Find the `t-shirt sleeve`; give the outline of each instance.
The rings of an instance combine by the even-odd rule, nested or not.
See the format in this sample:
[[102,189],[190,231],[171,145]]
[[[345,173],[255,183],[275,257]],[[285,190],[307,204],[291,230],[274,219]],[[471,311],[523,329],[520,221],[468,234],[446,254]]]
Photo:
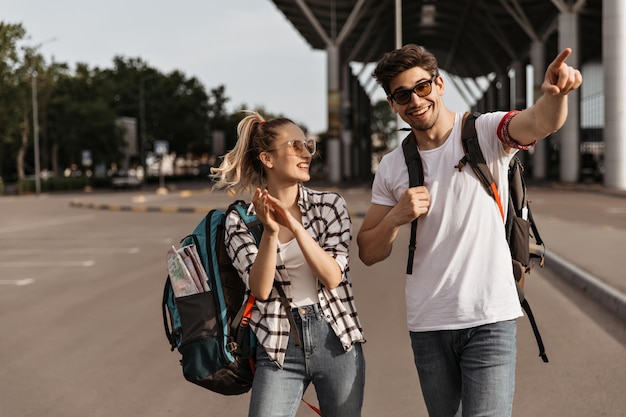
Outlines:
[[372,204],[376,204],[386,206],[394,206],[397,204],[397,200],[394,195],[392,187],[390,186],[393,163],[396,158],[392,158],[392,153],[384,155],[380,162],[376,173],[374,179],[372,187],[372,196],[371,200]]

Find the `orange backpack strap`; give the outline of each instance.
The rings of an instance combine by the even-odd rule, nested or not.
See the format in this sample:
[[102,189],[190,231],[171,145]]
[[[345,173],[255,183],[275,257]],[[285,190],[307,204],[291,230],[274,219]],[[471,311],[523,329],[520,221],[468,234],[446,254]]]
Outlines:
[[493,197],[499,209],[503,221],[505,221],[505,216],[501,200],[498,191],[497,185],[487,164],[479,144],[475,124],[478,114],[471,114],[467,112],[463,116],[462,131],[462,144],[465,153],[463,157],[455,167],[460,171],[468,163],[473,170],[480,181],[483,185],[489,195]]

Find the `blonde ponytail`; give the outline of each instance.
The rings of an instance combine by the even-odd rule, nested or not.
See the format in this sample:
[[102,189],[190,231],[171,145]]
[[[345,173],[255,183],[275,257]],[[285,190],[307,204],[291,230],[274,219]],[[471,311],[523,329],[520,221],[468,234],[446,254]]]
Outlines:
[[225,155],[219,167],[211,169],[211,178],[215,180],[214,189],[224,189],[233,193],[250,192],[256,187],[264,188],[265,172],[259,158],[260,153],[270,148],[277,134],[277,128],[292,121],[285,118],[277,118],[267,121],[256,111],[245,111],[249,114],[240,121],[237,127],[237,142],[234,148]]

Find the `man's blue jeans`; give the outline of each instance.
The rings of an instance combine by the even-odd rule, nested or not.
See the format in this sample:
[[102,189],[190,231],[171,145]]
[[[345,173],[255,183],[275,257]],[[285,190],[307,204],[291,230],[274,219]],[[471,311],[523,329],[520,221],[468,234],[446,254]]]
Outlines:
[[310,383],[314,384],[321,412],[324,417],[360,417],[363,400],[365,373],[365,363],[361,343],[356,343],[349,352],[345,352],[340,341],[328,323],[322,316],[318,304],[293,310],[296,323],[301,336],[303,347],[298,349],[290,338],[282,370],[270,361],[265,351],[261,346],[257,347],[257,360],[250,404],[249,417],[292,417],[296,415],[303,394]]
[[512,320],[467,329],[421,332],[409,332],[423,395],[430,417],[505,417],[511,415],[515,381],[516,343],[516,322]]

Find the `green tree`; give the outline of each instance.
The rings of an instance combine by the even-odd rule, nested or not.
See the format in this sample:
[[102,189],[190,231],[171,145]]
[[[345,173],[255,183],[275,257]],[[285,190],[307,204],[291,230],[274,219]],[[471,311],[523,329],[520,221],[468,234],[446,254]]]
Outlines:
[[107,86],[103,90],[111,106],[118,117],[129,117],[135,119],[137,128],[136,134],[138,151],[138,161],[145,159],[147,149],[154,140],[153,127],[159,125],[157,116],[154,110],[160,104],[154,102],[151,91],[154,86],[153,83],[155,79],[161,76],[157,69],[152,68],[140,58],[127,58],[117,55],[113,60],[112,68],[102,70],[100,74],[102,84]]
[[226,107],[226,103],[230,100],[225,93],[225,85],[219,85],[219,86],[210,90],[208,108],[208,114],[211,121],[211,130],[224,130],[226,127],[227,120],[229,116]]
[[[23,56],[18,47],[19,43],[26,37],[26,30],[19,24],[8,24],[0,21],[0,109],[0,146],[2,150],[0,158],[0,175],[6,175],[10,172],[16,172],[18,163],[16,157],[24,145],[24,140],[28,141],[28,130],[27,95],[27,72],[23,62]],[[22,156],[22,165],[19,172],[20,178],[24,178],[23,155]]]
[[56,92],[57,84],[62,76],[67,76],[68,72],[67,64],[52,62],[51,64],[43,66],[42,72],[37,75],[37,84],[38,106],[39,122],[40,156],[41,166],[42,170],[49,170],[53,172],[58,172],[58,143],[50,141],[49,132],[49,104],[51,100]]
[[62,74],[58,79],[56,89],[50,100],[48,113],[49,117],[48,134],[53,145],[53,158],[58,171],[73,164],[80,164],[83,150],[91,150],[94,162],[109,165],[114,162],[119,163],[122,158],[121,150],[124,145],[122,138],[122,133],[116,125],[117,116],[108,99],[110,95],[107,82],[103,81],[100,69],[91,69],[85,64],[78,64],[74,75]]
[[162,75],[151,81],[150,98],[149,102],[154,105],[145,107],[152,113],[149,118],[152,122],[150,129],[154,139],[167,140],[170,145],[170,150],[180,155],[192,154],[199,155],[208,151],[209,124],[209,110],[208,97],[203,86],[197,78],[187,78],[181,71],[175,71],[166,75]]
[[0,143],[2,150],[0,158],[0,174],[7,175],[14,173],[17,179],[23,179],[27,172],[35,172],[34,165],[33,141],[34,137],[33,122],[33,107],[37,106],[38,139],[41,143],[40,160],[44,162],[42,168],[48,165],[49,158],[47,137],[47,115],[48,103],[54,91],[58,75],[66,70],[66,65],[57,63],[47,64],[38,50],[41,44],[34,46],[19,46],[26,37],[26,32],[21,25],[11,25],[0,22],[0,76],[2,81],[0,91],[0,106],[3,110],[0,114]]
[[[233,147],[236,140],[236,127],[242,116],[242,112],[229,113],[226,107],[228,100],[223,84],[211,89],[208,93],[197,77],[187,77],[181,70],[165,74],[150,66],[140,58],[114,57],[112,68],[91,68],[82,62],[71,71],[65,63],[53,62],[48,65],[38,51],[40,45],[19,47],[27,37],[23,26],[0,23],[0,106],[3,110],[0,114],[0,176],[14,171],[19,179],[32,171],[32,132],[33,84],[37,85],[39,140],[42,169],[49,169],[58,174],[72,164],[80,164],[83,150],[90,150],[95,164],[123,163],[125,142],[116,122],[120,117],[131,117],[137,121],[139,156],[146,156],[153,146],[154,140],[168,140],[171,151],[181,155],[199,156],[209,153],[211,146],[211,132],[221,130],[226,134],[228,146]],[[268,118],[275,116],[260,108],[261,113]]]
[[165,75],[139,58],[126,58],[118,56],[114,58],[113,69],[102,71],[102,76],[109,85],[112,105],[119,116],[134,117],[138,122],[139,140],[144,152],[151,150],[155,140],[167,140],[170,146],[170,150],[180,155],[189,153],[198,154],[205,152],[208,144],[210,111],[209,100],[204,87],[196,77],[189,78],[180,71],[174,71]]

